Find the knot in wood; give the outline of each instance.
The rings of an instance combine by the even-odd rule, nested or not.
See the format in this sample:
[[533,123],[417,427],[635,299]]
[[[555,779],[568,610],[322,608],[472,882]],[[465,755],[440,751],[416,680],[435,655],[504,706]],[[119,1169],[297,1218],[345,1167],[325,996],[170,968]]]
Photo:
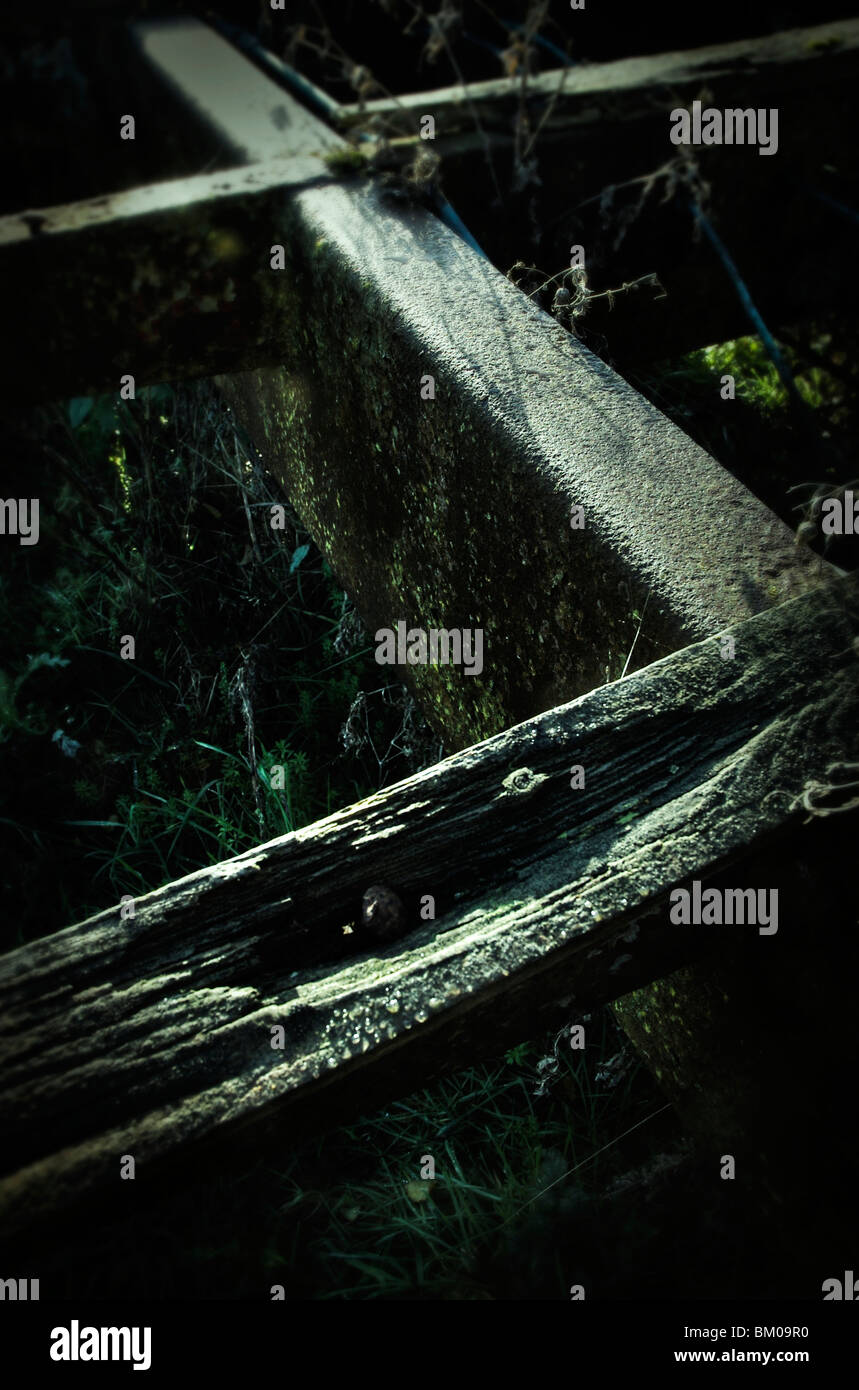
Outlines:
[[376,884],[371,886],[365,891],[362,901],[362,926],[368,934],[380,940],[391,939],[402,934],[405,929],[405,913],[402,901],[392,889],[385,885]]
[[538,774],[526,766],[512,771],[502,782],[502,787],[506,793],[522,796],[530,795],[543,782],[548,779],[546,774]]

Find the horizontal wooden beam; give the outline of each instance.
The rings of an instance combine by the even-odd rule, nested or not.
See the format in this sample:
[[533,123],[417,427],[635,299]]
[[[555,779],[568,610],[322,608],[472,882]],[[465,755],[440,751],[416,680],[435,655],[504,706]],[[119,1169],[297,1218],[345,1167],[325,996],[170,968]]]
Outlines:
[[[274,365],[285,358],[288,295],[270,264],[270,248],[290,235],[285,214],[307,179],[333,180],[323,156],[345,144],[211,28],[189,19],[131,26],[129,42],[137,73],[174,113],[184,112],[186,129],[211,157],[238,167],[57,207],[30,208],[0,220],[0,287],[10,323],[22,325],[0,388],[0,398],[16,404],[117,389],[121,376],[132,374],[137,384]],[[626,242],[634,273],[661,272],[669,295],[652,304],[644,291],[594,301],[583,323],[590,342],[624,360],[644,361],[743,331],[747,326],[738,298],[708,247],[693,246],[692,212],[671,223],[671,238],[660,240],[643,217]],[[782,237],[770,255],[762,256],[743,200],[734,198],[734,170],[719,151],[704,150],[704,177],[713,181],[714,216],[765,311],[796,316],[852,292],[841,274],[842,255],[826,255],[819,273],[785,296],[785,265],[790,262],[790,238]],[[445,186],[479,240],[484,235],[468,190],[480,189],[479,210],[490,198],[481,148],[471,150],[473,108],[450,129],[441,121],[438,146],[445,154]],[[768,205],[793,226],[801,224],[831,251],[839,229],[831,211],[791,186],[787,198],[777,189]],[[764,56],[793,52],[804,73],[812,58],[854,54],[853,29],[847,25],[837,45],[815,30],[765,41]],[[433,256],[435,216],[419,207],[410,214],[415,236],[409,256]],[[584,173],[579,159],[569,194],[571,205],[588,189],[599,192],[602,143]],[[806,111],[782,133],[789,160],[798,157],[790,140],[807,139]],[[572,80],[611,88],[609,78],[584,67]],[[375,236],[366,279],[375,282],[380,255],[390,257]],[[563,212],[569,173],[548,179]],[[368,206],[369,182],[352,180],[353,202]],[[598,289],[616,287],[611,258],[605,258]],[[724,70],[742,74],[747,46],[735,45],[737,54]],[[375,219],[390,238],[397,234],[383,207]],[[650,163],[672,155],[666,132]],[[584,220],[589,256],[601,233]],[[504,265],[504,252],[488,229],[489,246]],[[561,137],[546,125],[544,152]],[[761,181],[750,177],[747,159],[742,171],[746,189]],[[550,199],[543,212],[551,221],[560,216]],[[484,293],[475,273],[474,295]]]
[[[414,683],[446,724],[447,746],[462,747],[619,673],[650,595],[634,657],[639,665],[814,584],[825,567],[714,461],[423,207],[403,206],[361,180],[333,180],[320,154],[336,138],[204,25],[147,27],[146,53],[200,121],[212,119],[213,139],[259,163],[8,223],[3,294],[10,322],[28,325],[4,379],[13,400],[91,392],[131,372],[137,382],[262,362],[263,370],[224,378],[230,401],[368,621],[401,618],[462,626],[483,619],[492,629],[492,660],[484,679],[453,695],[444,671],[413,670]],[[292,161],[274,159],[287,134],[301,150]],[[271,269],[271,245],[285,248],[285,270]],[[421,398],[423,379],[431,379],[438,399]],[[582,529],[571,530],[571,508],[581,509]]]
[[271,263],[284,201],[298,190],[334,180],[320,157],[298,155],[185,179],[172,180],[78,203],[0,218],[0,290],[10,324],[24,325],[0,384],[0,398],[11,404],[119,389],[122,375],[132,373],[136,386],[280,361],[284,346],[284,297]]
[[[856,680],[859,582],[851,577],[734,628],[735,656],[726,660],[724,640],[714,638],[499,735],[334,816],[141,897],[131,917],[118,906],[0,960],[0,1219],[5,1230],[93,1192],[108,1201],[123,1154],[133,1154],[142,1173],[204,1141],[210,1153],[240,1130],[244,1143],[269,1127],[333,1123],[387,1093],[412,1089],[440,1070],[459,1066],[545,1022],[607,1001],[705,951],[724,948],[726,928],[679,927],[669,922],[669,891],[694,880],[771,889],[774,883],[750,881],[756,849],[796,827],[795,798],[855,741],[859,695]],[[368,936],[361,911],[365,892],[380,883],[403,904],[391,937]],[[796,928],[793,897],[779,905],[778,932]],[[778,938],[745,925],[761,952]],[[585,785],[572,789],[570,767],[583,768]],[[283,1029],[282,1049],[271,1043],[276,1028]]]
[[[763,95],[774,88],[789,89],[797,85],[815,86],[823,81],[849,79],[859,68],[859,19],[844,19],[810,27],[685,51],[627,58],[603,63],[573,65],[530,76],[524,88],[525,99],[540,104],[552,103],[545,128],[566,128],[612,120],[634,120],[660,109],[669,110],[699,96],[705,85],[717,97],[729,91],[746,93],[745,105],[761,105]],[[344,129],[365,124],[372,116],[384,117],[386,130],[415,134],[422,114],[433,114],[439,127],[448,135],[455,129],[473,127],[475,107],[484,126],[490,130],[496,121],[509,128],[510,113],[520,106],[523,96],[523,80],[517,76],[340,105],[339,122]]]
[[[433,115],[445,191],[492,260],[506,269],[519,259],[527,239],[525,211],[541,233],[540,266],[564,267],[571,241],[586,246],[592,290],[606,292],[654,272],[664,293],[658,297],[646,287],[591,301],[580,326],[586,342],[614,363],[643,365],[754,331],[733,282],[695,224],[680,157],[693,155],[708,211],[770,329],[777,331],[828,312],[854,313],[852,224],[808,191],[820,185],[822,160],[843,171],[850,167],[855,87],[859,76],[859,20],[843,21],[695,50],[566,67],[522,81],[517,77],[411,94],[341,108],[341,126],[358,131],[374,120],[390,134],[416,134],[422,114]],[[774,158],[732,146],[704,146],[683,150],[669,143],[669,112],[699,97],[705,106],[775,107],[779,110],[778,149]],[[535,184],[498,217],[497,185],[507,188],[523,148],[535,159]],[[826,248],[815,276],[797,282],[791,251],[797,237]]]
[[187,133],[217,157],[221,172],[171,180],[60,207],[30,208],[0,220],[0,289],[10,322],[25,325],[0,387],[0,398],[14,404],[119,389],[119,377],[130,372],[138,385],[228,371],[281,360],[285,296],[271,263],[271,247],[283,238],[283,207],[299,188],[333,178],[322,157],[344,142],[288,96],[207,25],[187,18],[130,25],[127,46],[137,79],[144,74],[154,104],[157,92],[170,112],[183,112]]

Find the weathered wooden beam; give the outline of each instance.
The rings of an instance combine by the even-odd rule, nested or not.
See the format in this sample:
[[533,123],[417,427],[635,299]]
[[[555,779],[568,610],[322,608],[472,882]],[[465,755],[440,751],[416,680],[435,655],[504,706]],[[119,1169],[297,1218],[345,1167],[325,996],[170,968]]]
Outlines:
[[281,361],[284,345],[284,297],[270,261],[284,200],[298,189],[333,180],[320,157],[300,156],[270,160],[242,168],[155,184],[75,204],[0,218],[0,289],[9,323],[25,325],[0,384],[0,400],[20,403],[119,388],[122,375],[131,373],[137,387],[153,382],[205,375]]
[[[516,1039],[527,1026],[612,999],[706,950],[724,950],[726,928],[678,927],[669,921],[668,893],[691,880],[773,888],[747,879],[756,850],[797,825],[791,803],[856,738],[859,581],[850,578],[735,627],[733,660],[715,638],[517,727],[324,820],[137,899],[132,918],[116,908],[17,951],[0,960],[0,1124],[3,1132],[0,1220],[6,1230],[89,1193],[114,1188],[120,1155],[134,1154],[141,1172],[204,1139],[210,1148],[240,1128],[245,1141],[271,1123],[333,1123],[386,1091],[412,1089],[427,1077]],[[360,923],[362,894],[378,882],[396,891],[405,906],[399,937],[368,939]],[[794,898],[779,905],[778,932],[796,929]],[[761,953],[778,938],[745,925]],[[585,786],[571,790],[570,765],[584,768]],[[420,919],[427,894],[436,900],[435,920]],[[272,1028],[284,1029],[283,1050],[273,1050]]]
[[[210,30],[190,23],[145,27],[145,50],[172,89],[183,80],[186,103],[225,143],[261,164],[196,184],[163,186],[46,219],[31,237],[10,226],[12,257],[6,283],[10,318],[30,323],[26,344],[11,357],[8,390],[53,394],[95,389],[98,364],[114,390],[123,369],[140,378],[234,362],[243,353],[276,354],[279,367],[229,379],[229,397],[370,625],[486,625],[491,651],[483,678],[453,692],[447,668],[409,668],[418,692],[445,727],[448,746],[461,747],[620,673],[648,603],[633,657],[641,665],[819,581],[826,568],[714,461],[423,208],[402,208],[362,182],[332,182],[317,154],[334,137]],[[55,241],[57,274],[47,258],[45,292],[32,304],[22,260]],[[284,131],[306,150],[299,163],[265,176]],[[284,245],[286,269],[270,269],[270,247]],[[63,284],[73,287],[67,314],[54,316]],[[422,385],[431,379],[436,399],[422,399]]]
[[130,25],[130,37],[141,62],[163,88],[184,106],[193,122],[206,126],[237,163],[250,163],[339,146],[340,139],[208,25],[192,18],[165,21],[160,19]]
[[222,172],[157,183],[64,206],[31,208],[0,219],[0,288],[9,322],[24,325],[0,387],[0,400],[25,403],[119,388],[119,377],[131,372],[137,385],[228,371],[281,360],[283,301],[270,250],[282,235],[280,209],[297,188],[315,180],[332,180],[321,156],[344,142],[290,98],[209,27],[191,18],[131,25],[122,46],[137,91],[149,94],[137,116],[143,142],[160,103],[183,130],[205,169],[216,163]]
[[386,129],[413,134],[423,113],[431,113],[446,132],[473,127],[473,110],[477,106],[482,124],[490,130],[496,121],[506,128],[523,99],[539,104],[552,103],[545,129],[574,127],[602,122],[607,117],[629,121],[652,115],[655,109],[671,110],[699,96],[703,86],[712,91],[717,102],[726,91],[746,90],[749,104],[761,105],[763,96],[775,86],[781,89],[854,78],[859,67],[859,19],[844,19],[810,27],[686,51],[627,58],[609,62],[568,66],[530,77],[524,88],[520,77],[504,78],[341,105],[338,118],[343,127],[361,126],[374,116],[385,117]]
[[[596,196],[610,182],[651,173],[680,152],[668,140],[668,111],[703,94],[708,102],[744,107],[774,102],[780,108],[779,155],[761,159],[754,150],[705,146],[696,149],[703,181],[711,187],[708,209],[772,326],[793,323],[828,306],[851,307],[857,298],[847,268],[852,262],[851,228],[802,193],[803,180],[817,181],[823,144],[833,165],[850,167],[851,95],[859,75],[859,19],[702,49],[570,68],[537,77],[531,127],[541,123],[539,222],[544,226],[589,193]],[[594,288],[609,289],[654,270],[662,276],[667,296],[652,304],[641,292],[593,302],[586,320],[587,341],[618,362],[647,362],[750,331],[739,298],[708,244],[700,245],[690,215],[672,208],[642,219],[628,231],[622,268],[607,248],[614,236],[595,215],[573,235],[559,234],[553,267],[565,265],[570,240],[586,242],[589,266],[599,265]],[[192,22],[139,24],[132,29],[142,60],[174,102],[184,101],[191,124],[207,130],[210,142],[247,158],[266,159],[286,141],[292,150],[318,147],[328,129],[300,107],[277,101],[280,88],[200,26]],[[462,101],[457,88],[443,95],[437,114],[426,93],[408,94],[392,102],[399,115],[385,134],[417,135],[422,113],[434,112],[446,194],[502,270],[522,255],[522,243],[504,245],[497,229],[509,220],[500,216],[483,156],[455,156],[455,138],[474,132],[478,112],[482,136],[512,131],[523,95],[521,82],[507,78],[500,83],[476,84],[474,100]],[[795,281],[794,238],[800,231],[813,244],[826,248],[816,275]],[[281,132],[272,125],[269,113],[277,105],[290,119]],[[502,159],[496,171],[505,191],[516,179]],[[284,64],[259,57],[275,75],[287,71]],[[336,123],[342,112],[327,104],[327,119]],[[556,101],[550,96],[562,82],[564,94]],[[553,159],[548,146],[556,138],[560,142]],[[498,93],[506,93],[499,118]]]
[[[375,190],[355,186],[304,188],[285,200],[275,231],[289,252],[282,284],[283,369],[232,381],[233,398],[255,430],[271,468],[287,480],[312,530],[368,616],[450,626],[487,624],[492,654],[482,683],[446,680],[450,673],[410,668],[419,696],[455,748],[555,704],[619,671],[644,617],[633,658],[643,663],[826,579],[829,568],[794,548],[786,528],[611,372],[575,344],[426,212],[383,202]],[[713,994],[700,986],[686,1016],[636,1003],[636,1026],[659,1035],[667,1085],[675,1097],[687,1083],[704,1005],[714,1019]],[[278,92],[278,102],[255,107],[262,146],[250,128],[241,157],[260,159],[272,140],[272,111],[292,108]],[[766,1035],[768,1020],[746,1001],[739,1020],[744,1037]],[[726,1102],[710,1132],[736,1131],[737,1108]],[[490,1037],[494,1012],[488,1003],[470,1018]],[[372,1074],[396,1081],[396,1050]],[[584,507],[585,531],[570,531],[570,507]],[[431,373],[438,399],[418,398],[421,379]],[[525,1009],[517,1024],[525,1034],[538,1020]],[[46,370],[46,394],[60,394]],[[87,1163],[79,1153],[70,1171]]]
[[33,209],[0,219],[0,288],[10,322],[26,324],[0,388],[0,399],[23,403],[119,388],[119,377],[131,372],[137,385],[238,369],[282,360],[285,299],[271,263],[271,246],[282,237],[281,209],[298,187],[333,179],[321,156],[344,142],[287,96],[209,27],[192,18],[130,25],[127,47],[136,76],[172,112],[183,112],[186,129],[218,163],[237,166],[214,173],[155,184],[62,207]]
[[[707,207],[772,326],[791,324],[828,306],[851,307],[856,299],[847,267],[852,263],[851,228],[804,194],[803,180],[819,178],[820,150],[825,145],[830,163],[849,168],[852,95],[859,72],[859,20],[847,20],[689,51],[565,68],[536,77],[528,85],[531,130],[540,127],[540,186],[536,215],[544,231],[544,255],[552,243],[545,229],[566,208],[562,226],[578,225],[576,234],[558,234],[555,267],[565,264],[570,240],[585,240],[590,265],[599,264],[594,288],[606,290],[656,270],[668,294],[652,304],[643,292],[593,302],[584,324],[588,342],[619,362],[648,362],[751,331],[736,291],[707,243],[701,246],[682,190],[682,206],[640,219],[627,233],[620,274],[617,256],[606,249],[615,235],[597,216],[576,222],[575,203],[625,178],[649,175],[681,151],[669,142],[667,112],[703,95],[706,104],[780,107],[779,155],[761,159],[754,150],[705,146],[695,149],[703,182],[711,188]],[[327,107],[328,119],[347,127],[381,117],[386,134],[416,137],[423,113],[434,114],[445,189],[473,233],[503,269],[520,257],[522,244],[505,243],[494,183],[486,178],[485,141],[512,133],[524,95],[519,78],[409,94],[360,106]],[[236,68],[227,85],[217,74],[234,60],[211,52],[203,79],[194,71],[186,44],[198,45],[191,29],[143,25],[137,31],[146,59],[176,93],[184,93],[195,118],[210,125],[234,146],[239,120],[247,148],[260,159],[269,133],[263,121],[255,133],[237,101],[233,110],[224,110],[218,94],[225,84],[240,93],[245,81]],[[814,277],[795,277],[794,238],[797,234],[826,249]],[[506,188],[512,182],[508,163],[496,153],[497,176]],[[476,138],[478,148],[470,158],[458,152],[457,140]],[[272,72],[290,71],[277,60],[264,59]]]
[[[77,205],[25,209],[0,221],[0,287],[10,322],[24,324],[0,389],[0,396],[15,404],[117,388],[119,377],[131,373],[137,384],[270,365],[288,356],[278,297],[283,288],[270,266],[270,247],[289,235],[284,211],[301,183],[283,165],[283,198],[278,198],[276,169],[283,159],[315,160],[318,178],[332,178],[319,157],[343,143],[215,32],[193,20],[133,25],[126,42],[137,89],[152,93],[147,109],[161,104],[173,114],[169,127],[174,145],[180,124],[203,163],[253,163],[260,168],[111,194]],[[712,292],[723,273],[707,248],[693,247],[691,214],[652,250],[646,238],[629,263],[635,271],[662,272],[669,295],[643,311],[641,295],[594,301],[584,324],[597,347],[605,339],[618,360],[648,359],[746,330],[740,302],[726,280],[722,294]],[[790,237],[777,238],[772,255],[744,254],[756,216],[746,217],[748,199],[734,198],[735,167],[726,168],[725,151],[702,150],[705,177],[713,179],[718,224],[767,313],[787,305],[794,316],[845,293],[839,256],[827,255],[820,272],[784,296],[785,269],[792,255]],[[447,191],[472,221],[471,193],[485,177],[482,151],[462,152],[467,133],[455,123],[452,131],[440,128]],[[839,231],[826,223],[832,214],[793,188],[786,201],[765,204],[831,248]],[[603,184],[597,165],[607,157],[603,138],[584,174],[580,157],[560,159],[556,199],[562,208],[570,178],[570,202]],[[435,255],[434,216],[416,212],[411,258]],[[843,44],[827,47],[816,31],[797,49],[805,72],[809,55],[854,52],[848,30]],[[783,126],[786,155],[801,162],[794,143],[810,139],[805,111]],[[379,257],[395,255],[378,234],[367,280],[374,284]],[[667,123],[647,169],[676,151],[667,142]],[[495,230],[486,229],[495,255],[512,263],[519,251],[498,245]],[[381,211],[376,219],[383,234],[397,240],[396,226]],[[482,297],[487,291],[476,265],[470,294]],[[356,201],[367,201],[368,185],[352,186]],[[328,327],[335,337],[343,328],[339,318]],[[641,120],[636,129],[651,130],[654,122]],[[641,227],[627,241],[637,245]],[[598,245],[598,231],[584,239]],[[739,58],[730,71],[744,72]],[[551,202],[543,214],[554,220]],[[548,126],[546,140],[559,138]]]
[[404,620],[407,627],[485,628],[487,653],[482,676],[463,687],[448,668],[413,665],[400,668],[449,748],[460,748],[619,675],[628,655],[639,666],[822,581],[829,567],[795,541],[781,521],[626,383],[429,214],[388,203],[370,190],[337,186],[301,191],[288,208],[285,324],[297,326],[281,366],[218,379],[229,404],[286,491],[372,632]]

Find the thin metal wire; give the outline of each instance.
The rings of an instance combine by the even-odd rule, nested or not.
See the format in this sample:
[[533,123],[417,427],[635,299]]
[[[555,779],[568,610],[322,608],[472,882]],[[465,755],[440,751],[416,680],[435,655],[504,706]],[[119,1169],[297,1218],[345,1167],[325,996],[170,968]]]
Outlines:
[[798,391],[794,377],[786,360],[755,304],[748,288],[727,248],[696,200],[690,200],[690,207],[697,221],[704,231],[731,279],[741,303],[789,395],[794,404],[804,413],[805,405]]

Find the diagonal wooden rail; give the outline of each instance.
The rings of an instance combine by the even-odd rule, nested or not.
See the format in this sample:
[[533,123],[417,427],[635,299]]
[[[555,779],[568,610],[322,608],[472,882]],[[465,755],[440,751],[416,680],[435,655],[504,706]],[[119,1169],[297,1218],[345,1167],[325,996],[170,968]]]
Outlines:
[[[385,1096],[413,1089],[429,1076],[516,1040],[537,1021],[561,1021],[724,945],[732,929],[672,924],[668,894],[683,884],[761,886],[760,854],[782,895],[777,934],[739,927],[764,954],[800,926],[804,907],[784,861],[803,844],[794,802],[855,737],[858,706],[859,581],[850,578],[765,613],[732,629],[736,655],[726,660],[722,640],[703,641],[640,672],[515,727],[324,821],[178,881],[118,908],[19,950],[0,960],[0,1166],[0,1220],[7,1231],[88,1195],[115,1192],[120,1156],[132,1153],[141,1168],[185,1161],[200,1142],[210,1154],[237,1134],[256,1145],[263,1131],[294,1137],[297,1125],[330,1124]],[[393,888],[406,906],[402,935],[386,944],[362,935],[361,895],[377,882]],[[572,766],[584,769],[584,787],[571,787]]]

